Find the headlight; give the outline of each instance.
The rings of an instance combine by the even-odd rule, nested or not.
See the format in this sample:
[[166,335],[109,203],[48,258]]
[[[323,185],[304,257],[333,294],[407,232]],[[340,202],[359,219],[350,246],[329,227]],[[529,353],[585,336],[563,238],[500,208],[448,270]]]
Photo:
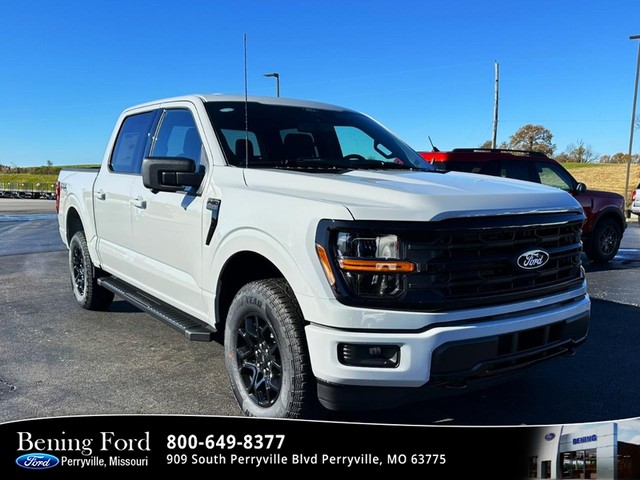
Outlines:
[[[416,270],[416,265],[411,262],[402,260],[403,254],[403,246],[397,235],[391,234],[377,234],[369,232],[345,231],[334,231],[330,237],[332,257],[340,275],[353,295],[361,297],[378,298],[399,296],[406,289],[406,274]],[[330,283],[335,282],[325,249],[318,244],[317,249],[319,257]]]

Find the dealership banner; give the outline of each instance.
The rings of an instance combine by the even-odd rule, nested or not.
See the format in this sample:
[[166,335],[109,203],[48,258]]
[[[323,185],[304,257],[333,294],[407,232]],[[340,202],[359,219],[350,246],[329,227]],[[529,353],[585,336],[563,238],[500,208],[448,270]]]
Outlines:
[[106,416],[60,417],[12,422],[0,425],[0,478],[113,478],[117,475],[144,475],[154,473],[203,476],[226,472],[269,474],[314,472],[339,473],[418,473],[423,478],[459,478],[466,475],[487,475],[494,479],[515,479],[527,477],[527,459],[532,447],[532,433],[527,427],[469,427],[363,424],[233,417],[145,415],[141,416]]

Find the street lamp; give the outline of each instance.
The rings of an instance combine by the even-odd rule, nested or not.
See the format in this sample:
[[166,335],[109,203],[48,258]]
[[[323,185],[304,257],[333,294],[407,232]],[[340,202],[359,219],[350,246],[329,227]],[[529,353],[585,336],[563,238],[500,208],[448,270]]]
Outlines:
[[266,77],[272,77],[276,79],[276,94],[278,98],[280,95],[280,77],[279,73],[275,72],[271,73],[267,73],[263,75]]
[[[628,157],[627,162],[626,179],[624,195],[625,201],[625,209],[628,203],[628,194],[630,174],[630,169],[634,132],[635,122],[638,85],[638,79],[640,72],[640,41],[638,44],[638,57],[636,71],[632,112],[630,135]],[[640,39],[640,35],[634,35],[629,37],[630,40],[636,40]],[[629,211],[627,211],[627,215],[629,215]]]

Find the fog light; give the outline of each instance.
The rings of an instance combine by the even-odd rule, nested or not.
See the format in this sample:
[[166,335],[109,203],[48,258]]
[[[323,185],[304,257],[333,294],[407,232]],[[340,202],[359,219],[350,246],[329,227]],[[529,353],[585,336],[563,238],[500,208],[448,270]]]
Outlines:
[[398,366],[400,354],[400,347],[396,345],[379,345],[357,344],[348,344],[342,343],[338,345],[338,358],[341,364],[360,367],[387,368],[394,368]]

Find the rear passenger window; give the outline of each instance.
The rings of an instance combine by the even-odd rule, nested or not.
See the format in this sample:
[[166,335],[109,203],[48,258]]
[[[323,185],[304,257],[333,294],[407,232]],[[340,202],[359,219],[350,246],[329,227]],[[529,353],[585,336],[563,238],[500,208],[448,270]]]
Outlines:
[[146,146],[149,132],[154,116],[154,111],[144,113],[127,117],[124,121],[117,138],[110,164],[110,168],[113,172],[122,173],[140,173],[142,160]]

